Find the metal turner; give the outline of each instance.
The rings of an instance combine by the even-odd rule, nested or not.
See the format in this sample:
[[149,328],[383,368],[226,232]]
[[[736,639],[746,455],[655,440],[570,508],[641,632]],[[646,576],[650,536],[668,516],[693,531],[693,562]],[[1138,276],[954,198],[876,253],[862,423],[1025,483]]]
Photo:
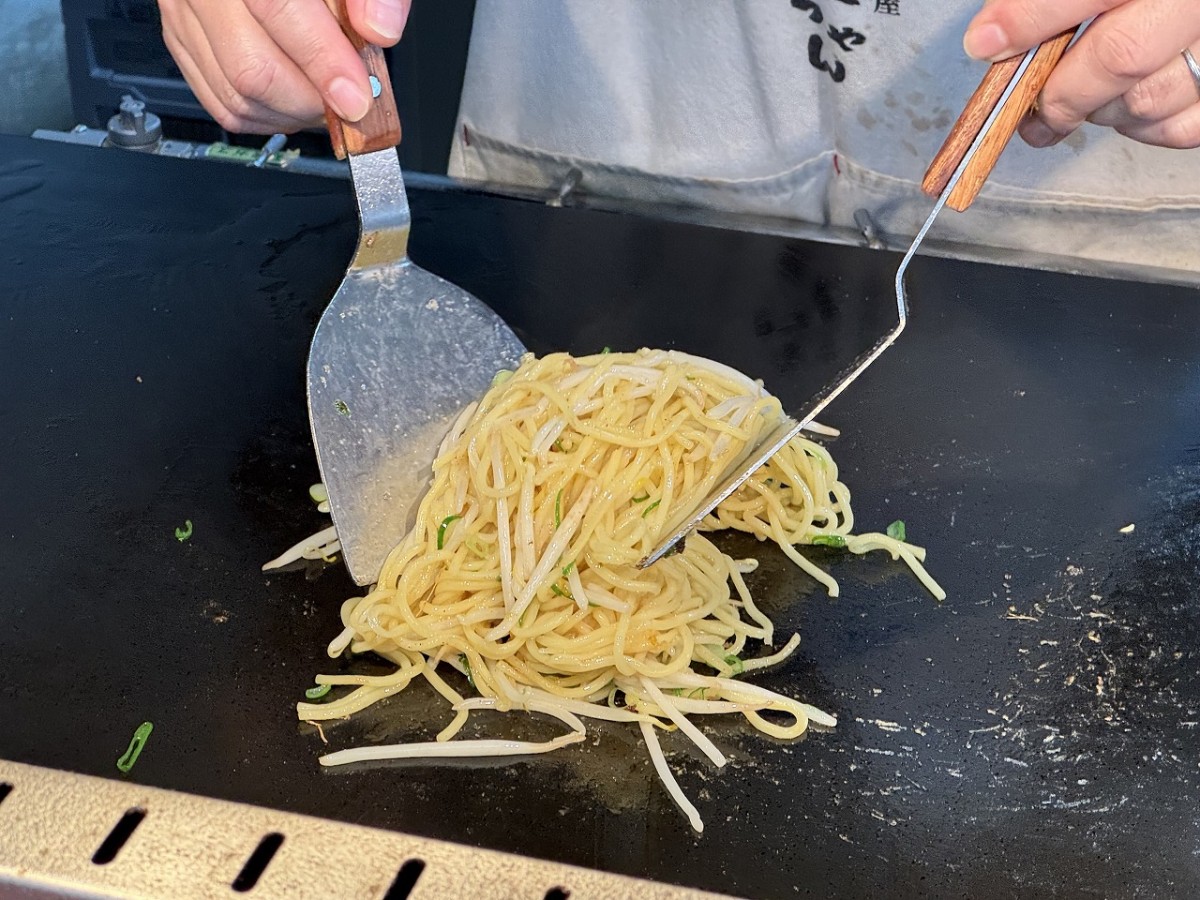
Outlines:
[[921,187],[927,194],[937,197],[936,204],[901,261],[894,280],[898,323],[824,387],[796,415],[785,415],[776,427],[759,438],[731,468],[729,473],[696,509],[678,515],[655,550],[638,563],[643,568],[653,564],[696,527],[714,509],[791,440],[854,381],[897,339],[906,326],[909,310],[904,278],[911,262],[943,207],[964,211],[974,201],[1021,121],[1033,106],[1044,85],[1079,29],[1072,29],[1018,57],[993,64],[974,93],[926,173]]
[[501,318],[470,293],[416,266],[407,255],[411,218],[396,148],[400,138],[400,123],[382,49],[362,42],[349,24],[344,0],[339,0],[335,12],[366,65],[375,99],[369,113],[360,123],[343,122],[328,107],[325,116],[336,156],[348,159],[361,223],[361,237],[347,273],[319,323],[311,345],[308,369],[309,414],[317,457],[347,568],[358,585],[375,583],[386,556],[408,530],[430,478],[430,465],[442,440],[463,408],[483,395],[500,369],[515,368],[525,348]]

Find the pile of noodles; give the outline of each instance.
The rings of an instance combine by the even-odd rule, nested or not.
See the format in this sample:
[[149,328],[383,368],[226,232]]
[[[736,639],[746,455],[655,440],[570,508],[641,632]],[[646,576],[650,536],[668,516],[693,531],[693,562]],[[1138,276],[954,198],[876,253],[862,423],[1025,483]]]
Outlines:
[[[355,748],[323,756],[325,765],[380,758],[511,755],[546,752],[584,739],[584,717],[638,724],[660,778],[697,831],[703,823],[668,769],[655,732],[678,728],[719,767],[726,757],[692,722],[693,716],[737,713],[762,732],[784,740],[802,735],[810,721],[832,727],[834,718],[793,698],[760,688],[740,676],[783,661],[797,648],[799,635],[790,635],[779,647],[771,620],[758,608],[742,577],[755,568],[755,560],[733,560],[701,533],[690,535],[681,551],[643,570],[637,567],[679,512],[699,503],[754,436],[778,421],[780,403],[744,375],[717,363],[671,351],[643,351],[576,358],[563,354],[526,358],[514,374],[503,373],[480,403],[464,412],[443,444],[414,527],[386,560],[376,587],[342,606],[343,631],[330,645],[329,654],[374,652],[397,665],[387,676],[320,675],[317,683],[355,687],[331,702],[298,704],[299,717],[310,722],[345,717],[424,678],[450,703],[456,715],[434,742]],[[771,541],[835,596],[838,584],[796,549],[814,542],[859,553],[880,549],[905,562],[937,598],[945,595],[923,568],[924,550],[882,534],[854,534],[849,493],[826,449],[798,437],[707,518],[701,532],[738,529]],[[473,709],[533,711],[555,717],[568,729],[551,741],[452,740]],[[438,673],[442,665],[468,676],[471,696],[465,697]],[[743,652],[761,644],[766,654],[748,659]]]

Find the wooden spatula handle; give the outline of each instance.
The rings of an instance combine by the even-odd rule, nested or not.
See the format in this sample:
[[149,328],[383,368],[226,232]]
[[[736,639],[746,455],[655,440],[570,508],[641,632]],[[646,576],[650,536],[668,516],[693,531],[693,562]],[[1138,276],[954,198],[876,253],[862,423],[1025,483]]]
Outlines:
[[[1042,44],[946,203],[952,209],[963,211],[973,203],[1023,118],[1028,114],[1049,77],[1079,29],[1073,28]],[[1020,65],[1021,56],[992,64],[966,106],[926,173],[921,189],[931,196],[939,196],[945,188]]]
[[344,121],[326,103],[325,110],[326,121],[334,151],[338,159],[345,159],[347,154],[358,155],[397,146],[401,138],[401,126],[383,50],[379,47],[365,42],[351,25],[345,0],[328,0],[331,9],[337,17],[344,33],[350,39],[366,66],[368,74],[373,77],[372,88],[378,87],[378,96],[373,99],[369,112],[361,121],[353,123]]

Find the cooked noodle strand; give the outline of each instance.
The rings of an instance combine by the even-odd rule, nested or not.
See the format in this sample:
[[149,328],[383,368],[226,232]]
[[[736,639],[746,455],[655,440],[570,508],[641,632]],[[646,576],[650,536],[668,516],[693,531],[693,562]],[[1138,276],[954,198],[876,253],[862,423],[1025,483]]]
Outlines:
[[[433,481],[411,531],[386,560],[372,592],[342,605],[343,632],[329,645],[329,654],[374,652],[398,666],[391,676],[320,676],[318,682],[353,688],[330,702],[298,704],[299,718],[312,722],[346,716],[404,689],[420,674],[450,703],[455,715],[434,741],[337,751],[320,758],[323,766],[372,759],[519,755],[548,752],[583,740],[585,717],[637,723],[666,790],[699,832],[703,822],[671,774],[655,730],[680,730],[718,767],[727,759],[687,716],[740,713],[757,729],[776,738],[794,739],[812,722],[833,727],[835,718],[800,701],[736,678],[739,674],[780,664],[796,651],[798,634],[772,653],[776,629],[744,578],[757,563],[728,557],[703,533],[734,529],[773,543],[834,597],[838,583],[797,549],[815,541],[859,554],[880,550],[905,563],[937,598],[945,595],[923,567],[924,550],[880,534],[854,534],[850,496],[827,449],[803,437],[795,439],[707,518],[678,552],[643,570],[636,567],[678,513],[699,503],[753,439],[778,421],[781,405],[758,384],[726,366],[673,351],[641,351],[578,358],[562,354],[526,359],[456,422],[433,467]],[[472,710],[549,714],[570,729],[550,741],[454,740]],[[464,697],[437,673],[444,665],[468,677],[474,696]],[[336,536],[327,532],[292,553],[312,552]]]

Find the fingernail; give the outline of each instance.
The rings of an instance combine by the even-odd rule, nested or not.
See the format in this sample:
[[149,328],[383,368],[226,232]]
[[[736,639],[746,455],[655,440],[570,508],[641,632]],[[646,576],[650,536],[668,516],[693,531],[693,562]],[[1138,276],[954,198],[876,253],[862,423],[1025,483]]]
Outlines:
[[405,16],[404,7],[400,0],[368,0],[365,16],[366,24],[382,37],[394,41],[400,38],[405,22]]
[[1021,128],[1021,137],[1031,146],[1037,148],[1044,148],[1056,143],[1061,139],[1060,135],[1039,119],[1028,119]]
[[328,89],[329,101],[340,117],[347,121],[357,122],[366,116],[370,108],[371,99],[369,94],[348,78],[340,76],[333,80]]
[[972,25],[965,34],[963,44],[965,52],[972,58],[980,60],[988,60],[1005,57],[1011,55],[1010,41],[1002,27],[997,24],[988,22],[978,25]]

